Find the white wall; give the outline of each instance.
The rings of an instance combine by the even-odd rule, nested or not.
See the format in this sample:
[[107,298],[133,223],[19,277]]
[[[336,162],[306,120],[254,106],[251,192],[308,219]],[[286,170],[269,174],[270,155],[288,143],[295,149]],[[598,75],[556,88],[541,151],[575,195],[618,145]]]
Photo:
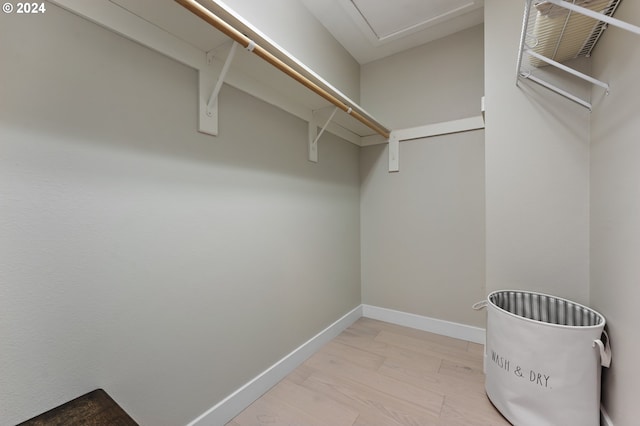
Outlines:
[[480,115],[480,100],[483,95],[483,63],[484,47],[483,26],[479,25],[452,35],[362,66],[361,77],[361,94],[362,104],[366,110],[392,128],[405,128]]
[[[529,81],[515,86],[517,53],[521,30],[523,7],[522,2],[507,2],[500,0],[485,0],[485,86],[486,108],[485,148],[486,184],[486,275],[487,291],[506,288],[522,289],[550,293],[584,303],[589,302],[589,111]],[[582,94],[589,89],[584,84],[570,88]]]
[[[475,131],[400,143],[400,173],[388,174],[387,145],[381,145],[363,148],[361,156],[361,206],[362,294],[364,303],[466,324],[482,325],[483,315],[472,310],[471,305],[484,297],[484,131]],[[395,127],[412,126],[479,115],[483,83],[483,29],[479,26],[394,56],[367,64],[362,69],[362,87],[363,107]]]
[[[616,426],[630,426],[638,423],[637,397],[640,393],[640,371],[636,365],[640,355],[640,342],[638,338],[640,287],[640,265],[637,260],[640,249],[640,120],[640,88],[636,82],[640,65],[640,37],[609,26],[593,53],[594,75],[610,83],[612,92],[606,97],[596,88],[593,97],[595,106],[591,122],[591,304],[606,317],[613,351],[612,366],[603,374],[603,400],[605,408]],[[622,2],[615,17],[640,26],[640,2]]]
[[379,145],[363,149],[361,157],[361,219],[362,293],[363,303],[465,324],[482,326],[484,315],[471,309],[471,305],[484,298],[484,169],[483,165],[484,131],[476,131],[405,142],[401,144],[401,172],[388,174],[386,145]]
[[197,77],[194,71],[49,4],[45,15],[28,17],[0,15],[0,195],[0,414],[0,425],[12,425],[98,387],[104,387],[141,425],[176,425],[187,423],[335,320],[360,303],[358,148],[330,135],[323,136],[321,164],[307,162],[307,123],[225,85],[221,95],[220,137],[197,134]]

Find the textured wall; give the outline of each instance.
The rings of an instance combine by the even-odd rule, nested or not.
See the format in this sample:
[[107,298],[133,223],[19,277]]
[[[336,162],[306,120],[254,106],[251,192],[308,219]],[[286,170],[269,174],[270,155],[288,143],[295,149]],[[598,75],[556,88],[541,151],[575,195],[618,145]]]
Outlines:
[[393,128],[405,128],[480,115],[480,100],[484,93],[484,71],[483,67],[484,53],[484,41],[483,26],[479,25],[452,35],[362,66],[361,75],[361,93],[362,103],[365,109]]
[[[594,76],[610,83],[612,92],[606,97],[600,89],[593,90],[594,108],[591,125],[591,304],[606,317],[612,345],[613,357],[611,368],[605,371],[603,377],[603,400],[605,408],[616,426],[630,426],[638,423],[637,396],[640,392],[640,371],[637,367],[640,350],[637,326],[640,322],[640,311],[637,304],[640,299],[640,265],[637,260],[640,249],[640,130],[640,88],[636,82],[640,65],[640,49],[639,36],[610,26],[605,32],[593,55]],[[622,2],[615,17],[640,26],[640,2]]]
[[[485,86],[486,108],[485,149],[486,183],[486,277],[487,291],[506,288],[522,289],[550,293],[586,304],[589,299],[589,111],[546,89],[529,82],[522,82],[516,87],[516,62],[522,22],[523,2],[506,2],[499,0],[486,0],[485,5]],[[584,84],[573,85],[574,78],[565,81],[558,75],[549,75],[552,80],[588,98],[590,88]]]
[[363,148],[361,159],[362,292],[363,303],[470,325],[483,326],[484,313],[479,313],[471,309],[471,305],[484,298],[484,131],[475,131],[400,143],[401,169],[399,173],[388,174],[386,144]]
[[45,16],[0,15],[0,251],[0,425],[12,425],[98,387],[103,387],[142,425],[174,425],[187,423],[360,303],[358,148],[327,134],[322,138],[322,161],[317,165],[307,162],[307,123],[226,86],[221,93],[220,137],[197,134],[197,77],[194,71],[49,4]]
[[[482,325],[483,314],[475,312],[469,306],[484,297],[484,131],[474,131],[400,143],[400,173],[388,174],[386,144],[364,148],[361,157],[362,275],[363,303],[466,324]],[[394,128],[410,127],[480,115],[480,101],[483,91],[483,27],[478,26],[389,57],[362,66],[362,90],[363,106]]]

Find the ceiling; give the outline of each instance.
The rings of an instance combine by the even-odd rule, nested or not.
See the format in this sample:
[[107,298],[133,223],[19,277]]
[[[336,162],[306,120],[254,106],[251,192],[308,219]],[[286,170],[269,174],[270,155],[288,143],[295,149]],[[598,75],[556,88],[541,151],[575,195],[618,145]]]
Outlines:
[[360,64],[362,64],[394,54],[482,23],[484,16],[484,0],[301,0],[311,12]]

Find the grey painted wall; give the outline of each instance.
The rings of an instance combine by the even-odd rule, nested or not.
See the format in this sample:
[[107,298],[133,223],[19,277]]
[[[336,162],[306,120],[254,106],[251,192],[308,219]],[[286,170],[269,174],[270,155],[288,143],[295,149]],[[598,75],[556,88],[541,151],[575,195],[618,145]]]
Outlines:
[[[640,344],[637,327],[640,322],[638,303],[640,299],[640,265],[638,261],[640,246],[640,91],[637,80],[640,65],[640,37],[610,26],[594,51],[593,58],[594,75],[610,83],[612,92],[606,97],[600,89],[594,89],[593,95],[594,109],[591,122],[591,304],[607,318],[613,353],[612,366],[603,374],[603,400],[605,408],[616,426],[630,426],[638,423],[637,397],[640,393],[640,371],[636,365],[640,355]],[[640,26],[640,2],[622,2],[615,17]]]
[[[142,424],[175,425],[191,420],[361,302],[473,325],[482,325],[482,316],[468,307],[490,290],[509,287],[549,292],[590,304],[607,316],[614,349],[614,364],[604,377],[604,403],[616,426],[633,425],[638,378],[633,364],[640,351],[633,327],[636,323],[638,231],[638,108],[635,78],[640,59],[636,37],[610,28],[594,53],[593,74],[612,83],[612,94],[593,91],[594,114],[528,82],[515,87],[515,59],[523,9],[521,3],[485,0],[485,25],[364,66],[360,75],[363,106],[392,127],[408,127],[479,114],[479,97],[486,94],[487,130],[401,143],[401,173],[386,173],[386,146],[359,149],[325,133],[320,164],[306,162],[306,123],[225,85],[221,94],[221,136],[214,138],[196,133],[196,72],[48,4],[47,14],[20,20],[0,14],[0,339],[0,413],[0,425],[12,425],[101,385]],[[313,67],[353,98],[358,99],[357,63],[341,54],[338,68],[327,61],[336,45],[325,41],[329,51],[320,52]],[[638,24],[638,4],[623,1],[617,16]],[[318,40],[318,25],[295,29]],[[300,39],[285,47],[305,58]],[[573,89],[588,94],[587,85],[574,85]]]
[[[484,316],[472,310],[471,305],[484,297],[485,282],[484,253],[484,131],[475,131],[400,143],[400,173],[388,174],[386,145],[363,148],[361,158],[362,291],[364,303],[471,325],[482,325]],[[361,89],[364,107],[388,121],[395,128],[410,127],[480,115],[480,100],[483,89],[483,27],[478,26],[462,32],[363,66]]]
[[[553,294],[583,303],[589,302],[589,111],[529,81],[515,86],[517,53],[521,30],[523,7],[522,2],[507,2],[500,0],[486,0],[485,5],[485,78],[486,113],[485,142],[486,192],[486,275],[487,291],[508,288],[522,289]],[[589,86],[580,84],[571,88],[588,96]],[[574,80],[562,81],[561,76],[551,76],[561,84],[570,83]]]
[[140,424],[172,426],[190,421],[360,303],[359,204],[358,148],[327,134],[323,136],[321,164],[307,162],[307,123],[227,86],[221,93],[220,137],[197,134],[197,77],[194,71],[49,4],[45,16],[0,15],[0,195],[0,414],[0,425],[12,425],[98,387],[104,387]]
[[401,172],[394,174],[388,174],[386,144],[363,149],[361,157],[362,294],[363,303],[466,324],[483,326],[484,314],[471,309],[472,304],[484,298],[484,131],[475,131],[401,143]]
[[480,115],[480,100],[484,93],[483,81],[484,41],[483,26],[480,25],[392,56],[363,65],[361,71],[361,93],[362,105],[371,113],[393,129],[406,128]]

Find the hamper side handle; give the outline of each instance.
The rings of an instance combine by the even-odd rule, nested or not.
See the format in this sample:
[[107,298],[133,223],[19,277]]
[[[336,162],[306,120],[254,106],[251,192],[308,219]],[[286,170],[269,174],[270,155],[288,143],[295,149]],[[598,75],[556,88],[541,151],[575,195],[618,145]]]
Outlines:
[[477,302],[471,306],[475,310],[480,310],[484,308],[488,305],[488,301],[487,300],[484,300]]
[[598,346],[600,352],[601,364],[602,366],[607,368],[610,367],[611,361],[611,350],[609,341],[609,337],[606,331],[603,330],[603,334],[605,335],[606,339],[606,345],[599,339],[593,341],[592,347]]

